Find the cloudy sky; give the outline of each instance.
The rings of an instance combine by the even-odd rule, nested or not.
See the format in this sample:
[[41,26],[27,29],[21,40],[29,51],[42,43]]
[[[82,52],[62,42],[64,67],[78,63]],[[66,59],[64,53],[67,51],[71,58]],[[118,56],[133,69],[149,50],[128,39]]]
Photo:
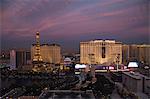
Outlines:
[[148,5],[150,5],[150,0],[0,0],[0,4],[1,12],[0,10],[1,26],[1,42],[2,48],[6,49],[11,48],[30,48],[31,44],[35,42],[35,35],[36,31],[40,31],[41,39],[41,43],[57,43],[61,45],[64,50],[78,50],[80,41],[84,41],[96,39],[114,39],[118,41],[122,41],[124,43],[149,43],[149,37],[150,35],[148,31],[149,25]]

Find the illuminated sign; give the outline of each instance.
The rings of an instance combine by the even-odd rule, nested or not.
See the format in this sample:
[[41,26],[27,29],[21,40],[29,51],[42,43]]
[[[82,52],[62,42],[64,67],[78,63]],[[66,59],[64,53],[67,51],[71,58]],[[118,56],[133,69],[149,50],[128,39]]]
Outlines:
[[86,65],[82,64],[76,64],[75,67],[76,69],[85,68],[86,68]]
[[138,63],[136,62],[129,62],[128,67],[138,67]]

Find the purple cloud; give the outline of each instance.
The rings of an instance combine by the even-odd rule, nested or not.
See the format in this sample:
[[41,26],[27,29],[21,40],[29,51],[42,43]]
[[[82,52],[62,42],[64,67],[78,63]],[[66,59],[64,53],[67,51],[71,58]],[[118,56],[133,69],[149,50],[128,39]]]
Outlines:
[[[18,41],[17,45],[23,45],[19,43],[19,42],[24,39],[29,38],[29,42],[33,41],[34,37],[36,31],[40,31],[42,36],[44,40],[48,41],[49,39],[52,41],[62,41],[64,45],[68,46],[73,45],[65,42],[73,40],[78,40],[77,43],[87,38],[87,39],[100,38],[98,39],[112,38],[121,40],[124,42],[137,41],[137,43],[143,43],[141,42],[143,39],[147,40],[143,42],[148,43],[148,31],[149,26],[148,23],[148,5],[150,2],[147,0],[90,0],[12,0],[1,0],[3,9],[0,13],[2,21],[2,42],[6,42],[7,39],[10,39],[12,41]],[[11,41],[7,48],[11,47]],[[19,37],[23,39],[17,39],[15,39]],[[1,45],[3,46],[5,44],[5,43]],[[11,33],[11,37],[9,36]]]

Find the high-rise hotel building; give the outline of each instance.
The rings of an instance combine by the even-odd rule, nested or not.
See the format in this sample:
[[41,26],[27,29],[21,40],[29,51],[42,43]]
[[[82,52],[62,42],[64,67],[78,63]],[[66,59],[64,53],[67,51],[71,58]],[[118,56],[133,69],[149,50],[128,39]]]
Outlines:
[[122,43],[120,42],[114,41],[116,40],[91,40],[93,41],[81,42],[80,43],[80,63],[89,64],[96,64],[109,65],[113,63],[120,64],[122,63]]
[[138,57],[141,62],[146,64],[150,66],[150,45],[139,45],[138,48],[139,53],[139,57]]
[[139,45],[135,44],[129,45],[124,44],[122,48],[123,52],[123,64],[128,64],[129,61],[136,61],[141,62],[145,64],[150,65],[150,45],[142,44],[144,45]]
[[14,50],[10,50],[10,69],[16,69],[20,70],[24,68],[26,64],[27,65],[30,64],[30,59],[31,61],[30,57],[31,59],[30,55],[30,51],[22,49],[12,49]]
[[[60,45],[56,44],[43,44],[41,45],[40,46],[40,53],[43,60],[43,62],[49,63],[53,63],[56,64],[60,63],[61,57],[61,49]],[[36,51],[36,46],[34,43],[31,48],[31,59],[33,59]]]

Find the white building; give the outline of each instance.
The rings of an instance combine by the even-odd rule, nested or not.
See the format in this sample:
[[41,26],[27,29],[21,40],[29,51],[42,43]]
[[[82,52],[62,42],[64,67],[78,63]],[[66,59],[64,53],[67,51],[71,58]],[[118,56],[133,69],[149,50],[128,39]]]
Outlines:
[[91,40],[93,41],[81,42],[80,43],[80,63],[89,64],[99,64],[110,65],[112,63],[121,64],[122,62],[122,44],[121,42],[117,42],[114,40]]

